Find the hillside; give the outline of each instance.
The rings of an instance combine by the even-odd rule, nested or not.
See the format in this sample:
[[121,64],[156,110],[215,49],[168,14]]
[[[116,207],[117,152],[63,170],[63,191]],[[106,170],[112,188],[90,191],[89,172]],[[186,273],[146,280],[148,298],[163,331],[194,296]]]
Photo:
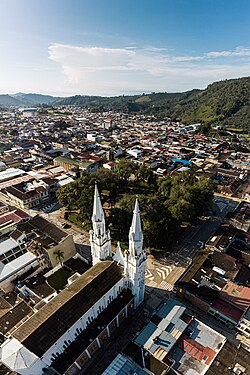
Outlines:
[[1,95],[0,96],[0,106],[20,106],[20,101],[17,99],[7,94],[3,94]]
[[153,114],[161,118],[170,117],[174,120],[179,120],[185,123],[195,123],[200,122],[215,125],[219,125],[242,128],[250,130],[250,77],[226,80],[213,83],[203,90],[193,90],[182,93],[157,93],[129,96],[108,97],[90,96],[76,96],[60,99],[54,102],[55,105],[78,105],[98,111],[101,110],[112,110],[120,112],[131,113]]
[[28,106],[30,107],[39,105],[44,104],[48,104],[58,99],[59,98],[47,95],[35,94],[30,94],[18,93],[12,95],[6,94],[0,95],[0,106],[15,106],[19,107]]
[[51,95],[46,95],[31,93],[26,94],[22,93],[18,93],[11,96],[19,100],[23,103],[31,104],[33,105],[48,104],[58,99],[57,97],[49,96]]

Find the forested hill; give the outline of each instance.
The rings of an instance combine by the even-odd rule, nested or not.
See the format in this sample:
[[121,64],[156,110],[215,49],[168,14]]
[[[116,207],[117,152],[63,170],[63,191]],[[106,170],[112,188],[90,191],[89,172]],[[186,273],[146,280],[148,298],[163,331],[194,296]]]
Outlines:
[[250,77],[226,80],[213,83],[203,90],[193,90],[182,93],[155,93],[131,96],[106,97],[92,96],[76,96],[60,99],[53,103],[57,105],[78,105],[98,111],[103,110],[111,110],[128,113],[133,113],[154,114],[161,118],[168,117],[174,120],[180,120],[186,123],[195,123],[200,122],[215,125],[221,125],[242,128],[250,130]]

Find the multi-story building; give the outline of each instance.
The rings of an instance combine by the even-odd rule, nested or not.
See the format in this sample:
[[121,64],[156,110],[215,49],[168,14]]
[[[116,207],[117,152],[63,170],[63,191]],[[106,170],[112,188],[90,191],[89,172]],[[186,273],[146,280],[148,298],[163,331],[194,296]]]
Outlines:
[[5,240],[0,243],[0,286],[4,289],[9,290],[11,282],[29,270],[38,266],[37,257],[28,250],[25,241],[25,235],[18,231],[15,231],[11,236],[11,237]]

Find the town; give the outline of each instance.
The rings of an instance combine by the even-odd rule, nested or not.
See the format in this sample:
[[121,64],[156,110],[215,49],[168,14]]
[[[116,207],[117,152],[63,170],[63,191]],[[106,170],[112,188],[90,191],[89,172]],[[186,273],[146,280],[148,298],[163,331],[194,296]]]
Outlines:
[[[202,133],[199,123],[187,124],[167,118],[159,119],[152,115],[119,113],[113,111],[99,112],[73,105],[57,106],[51,104],[28,108],[4,107],[0,112],[0,337],[0,357],[3,374],[40,375],[97,374],[188,374],[193,375],[248,374],[250,370],[250,177],[249,140],[244,133],[231,130],[222,135],[220,127],[215,127],[212,135]],[[106,190],[99,189],[98,173],[116,173],[118,166],[134,164],[134,172],[123,177],[124,190],[136,180],[136,171],[144,165],[152,178],[152,185],[193,176],[195,181],[208,180],[214,188],[211,203],[204,208],[202,214],[178,220],[178,231],[160,243],[144,228],[143,203],[139,193],[132,196],[133,209],[124,227],[128,228],[124,240],[110,223],[111,209],[120,207]],[[91,188],[85,216],[81,216],[83,208],[64,203],[62,196],[77,180],[94,174],[96,182]],[[146,189],[149,182],[144,180],[141,185]]]

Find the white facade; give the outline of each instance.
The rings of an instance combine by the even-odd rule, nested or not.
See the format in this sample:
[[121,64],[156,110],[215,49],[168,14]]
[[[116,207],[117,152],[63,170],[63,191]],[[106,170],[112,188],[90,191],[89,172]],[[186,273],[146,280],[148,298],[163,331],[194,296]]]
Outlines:
[[110,231],[106,230],[105,219],[103,210],[97,186],[95,184],[94,203],[92,219],[92,228],[93,228],[90,232],[90,239],[91,247],[92,261],[94,266],[99,261],[112,258],[112,248],[111,244]]
[[[135,309],[144,300],[145,286],[146,258],[146,251],[143,247],[143,235],[141,225],[139,205],[138,199],[136,199],[132,223],[129,234],[129,250],[125,252],[124,257],[118,243],[118,245],[116,253],[113,259],[119,264],[124,267],[124,285],[130,289],[135,297]],[[110,232],[105,229],[105,219],[97,186],[95,185],[94,205],[92,219],[93,230],[90,232],[91,252],[92,252],[93,266],[101,260],[110,259],[112,256]]]
[[125,252],[124,270],[127,286],[131,289],[133,294],[135,297],[135,308],[137,308],[144,298],[145,288],[146,257],[146,251],[143,247],[143,235],[141,227],[140,215],[139,206],[138,200],[136,198],[135,208],[134,210],[132,224],[130,228],[129,237],[129,250]]
[[242,317],[239,322],[237,326],[237,329],[242,332],[242,333],[248,337],[250,337],[250,308],[248,308],[248,309]]

